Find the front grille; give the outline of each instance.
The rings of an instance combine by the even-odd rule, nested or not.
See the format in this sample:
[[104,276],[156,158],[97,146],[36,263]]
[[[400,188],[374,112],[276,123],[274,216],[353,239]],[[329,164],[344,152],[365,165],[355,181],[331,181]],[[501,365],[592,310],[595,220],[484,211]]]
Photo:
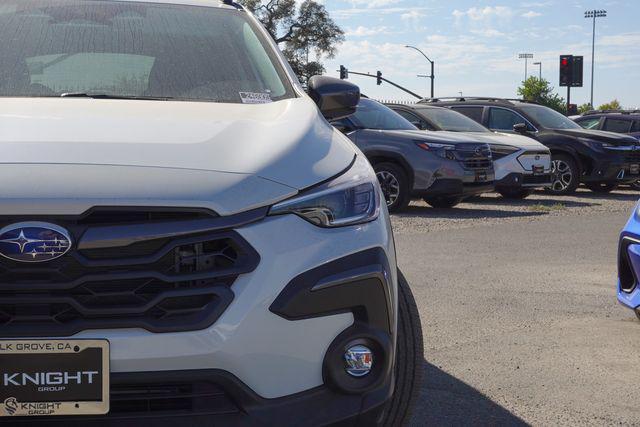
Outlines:
[[[154,332],[173,332],[202,329],[214,323],[233,299],[232,285],[239,275],[253,271],[259,262],[259,254],[233,229],[233,222],[228,217],[192,218],[189,214],[177,215],[180,219],[168,222],[138,221],[140,217],[134,214],[134,222],[121,222],[126,215],[118,216],[120,223],[105,228],[98,220],[86,225],[86,215],[75,219],[37,218],[64,227],[72,233],[75,244],[71,251],[59,259],[36,264],[22,263],[0,257],[0,336],[10,337],[69,336],[84,330],[111,328],[142,328]],[[163,237],[120,246],[93,240],[91,245],[85,244],[88,236],[109,236],[123,232],[135,241],[141,237],[134,234],[137,229],[141,229],[154,223],[159,231],[184,229],[181,233]],[[104,219],[111,225],[114,219],[105,214]],[[13,223],[3,219],[1,225]]]
[[625,153],[625,160],[626,162],[635,163],[640,163],[640,150],[632,150],[634,151],[629,151]]
[[215,384],[208,382],[203,381],[199,382],[168,383],[130,384],[112,384],[110,395],[110,416],[155,415],[213,415],[236,414],[241,411],[238,407],[222,388]]
[[460,144],[456,146],[455,153],[456,157],[462,164],[464,168],[474,170],[491,169],[493,162],[490,147],[486,144]]

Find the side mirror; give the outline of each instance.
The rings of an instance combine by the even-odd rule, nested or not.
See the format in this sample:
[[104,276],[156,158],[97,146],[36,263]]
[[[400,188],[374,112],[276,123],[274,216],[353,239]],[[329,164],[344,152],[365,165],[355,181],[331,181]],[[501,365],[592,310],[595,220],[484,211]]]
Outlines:
[[524,123],[518,123],[513,125],[513,131],[520,134],[524,134],[527,133],[528,129],[527,125]]
[[346,81],[330,77],[322,76],[313,76],[308,83],[308,93],[317,105],[324,117],[328,120],[334,120],[346,117],[355,113],[358,104],[360,100],[360,91],[359,87]]

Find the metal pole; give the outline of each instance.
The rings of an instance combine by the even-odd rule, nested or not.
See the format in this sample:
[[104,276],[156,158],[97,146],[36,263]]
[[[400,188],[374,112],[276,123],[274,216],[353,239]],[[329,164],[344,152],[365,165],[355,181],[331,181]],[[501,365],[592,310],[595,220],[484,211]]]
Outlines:
[[567,86],[567,115],[569,115],[569,110],[571,101],[570,98],[570,92],[571,86]]
[[434,92],[434,81],[435,77],[434,70],[434,61],[430,61],[431,63],[431,98],[433,98],[435,97]]
[[528,72],[528,68],[527,70],[528,64],[528,60],[526,56],[525,58],[525,76],[524,80],[526,83]]
[[592,43],[592,62],[591,87],[590,104],[592,109],[593,107],[593,103],[594,83],[594,70],[595,56],[594,58],[595,50],[595,29],[596,19],[596,15],[594,12],[593,21]]

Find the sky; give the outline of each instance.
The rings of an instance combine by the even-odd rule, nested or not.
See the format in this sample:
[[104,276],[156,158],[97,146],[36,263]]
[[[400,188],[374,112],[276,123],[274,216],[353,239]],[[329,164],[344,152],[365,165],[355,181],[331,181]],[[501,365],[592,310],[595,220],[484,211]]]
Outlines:
[[[581,104],[590,100],[592,20],[583,17],[586,10],[605,9],[608,17],[596,19],[596,29],[594,102],[596,106],[616,98],[626,107],[640,107],[640,0],[531,0],[494,2],[490,0],[480,2],[461,0],[324,0],[324,4],[337,24],[345,31],[346,41],[340,45],[335,59],[323,60],[328,74],[337,76],[340,64],[353,71],[374,73],[379,69],[383,76],[420,94],[428,94],[429,78],[418,78],[418,74],[430,74],[430,65],[419,52],[403,47],[410,44],[419,48],[435,63],[435,96],[486,96],[517,97],[517,88],[525,76],[525,62],[517,58],[519,53],[531,53],[535,56],[528,64],[528,74],[538,75],[540,67],[532,62],[542,62],[542,77],[549,80],[559,94],[566,98],[566,88],[559,86],[559,56],[563,54],[584,55],[584,87],[571,89],[571,102]],[[386,84],[377,87],[373,78],[350,76],[350,81],[359,85],[366,95],[379,99],[408,100],[413,98]]]

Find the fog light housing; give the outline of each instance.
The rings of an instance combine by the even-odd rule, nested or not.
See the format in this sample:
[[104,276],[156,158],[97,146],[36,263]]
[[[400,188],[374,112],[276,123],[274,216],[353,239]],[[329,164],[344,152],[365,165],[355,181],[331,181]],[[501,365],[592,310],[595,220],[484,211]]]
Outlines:
[[347,349],[344,355],[345,365],[345,369],[348,374],[354,377],[363,377],[370,373],[373,367],[373,351],[364,345],[356,345]]

